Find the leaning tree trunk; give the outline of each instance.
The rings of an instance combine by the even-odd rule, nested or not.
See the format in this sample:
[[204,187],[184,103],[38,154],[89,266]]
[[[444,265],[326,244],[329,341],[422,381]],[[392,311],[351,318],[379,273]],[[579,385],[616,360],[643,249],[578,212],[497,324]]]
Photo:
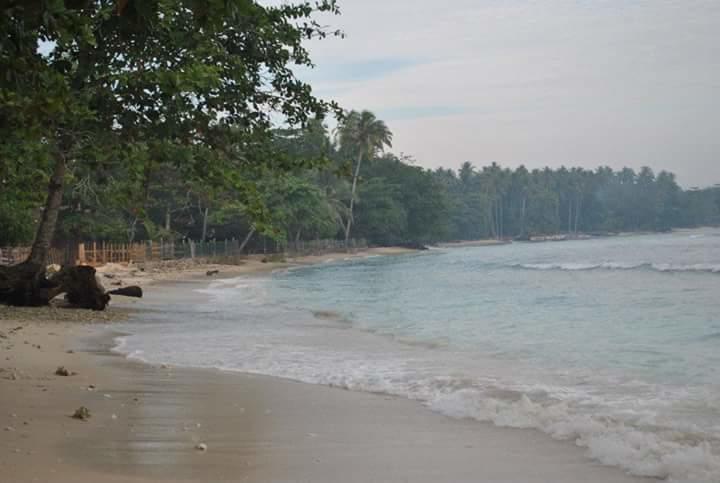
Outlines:
[[0,267],[0,303],[23,306],[37,306],[46,304],[55,296],[52,292],[53,285],[46,278],[45,271],[54,232],[62,199],[66,163],[62,153],[56,160],[48,187],[48,193],[44,209],[28,259],[18,265],[7,267]]
[[353,178],[348,219],[345,228],[345,247],[346,251],[348,248],[350,232],[353,221],[353,214],[355,197],[357,182],[359,176],[362,159],[362,152],[359,152],[358,158],[356,167]]
[[245,238],[240,245],[238,251],[241,255],[243,251],[248,243],[255,232],[257,228],[253,225],[252,227],[251,225],[251,229]]
[[56,161],[55,166],[48,187],[48,194],[40,222],[38,226],[34,242],[27,262],[31,263],[40,267],[44,270],[48,257],[57,222],[58,215],[62,201],[66,163],[63,154]]

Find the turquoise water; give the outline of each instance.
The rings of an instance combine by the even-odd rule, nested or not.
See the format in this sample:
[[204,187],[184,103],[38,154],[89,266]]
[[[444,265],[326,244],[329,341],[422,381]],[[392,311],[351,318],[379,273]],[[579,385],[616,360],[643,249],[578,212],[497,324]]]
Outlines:
[[489,421],[501,426],[536,428],[556,438],[572,440],[586,448],[590,457],[636,474],[668,478],[673,481],[720,482],[720,230],[707,229],[677,233],[549,243],[437,249],[417,254],[344,261],[274,273],[271,277],[217,281],[206,291],[209,301],[160,308],[144,324],[127,327],[134,335],[122,340],[119,350],[141,359],[183,365],[208,366],[287,377],[307,382],[334,385],[351,389],[389,393],[415,399],[449,416]]

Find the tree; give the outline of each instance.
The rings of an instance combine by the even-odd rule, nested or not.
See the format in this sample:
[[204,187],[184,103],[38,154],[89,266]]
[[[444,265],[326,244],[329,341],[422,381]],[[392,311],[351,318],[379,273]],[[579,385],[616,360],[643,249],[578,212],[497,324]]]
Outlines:
[[32,162],[25,153],[37,152],[36,159],[50,160],[46,200],[27,265],[15,271],[34,282],[17,284],[28,296],[20,298],[10,286],[19,281],[7,274],[0,278],[0,299],[38,304],[44,301],[39,289],[62,201],[68,167],[80,164],[88,166],[118,166],[130,172],[142,171],[148,163],[170,163],[201,176],[216,176],[251,199],[254,186],[243,180],[243,173],[267,162],[272,116],[279,112],[288,125],[299,125],[338,107],[315,98],[310,87],[296,78],[291,69],[296,65],[312,66],[304,40],[328,35],[311,17],[316,11],[338,13],[334,0],[265,6],[251,0],[227,0],[223,2],[199,2],[191,0],[170,0],[162,2],[114,1],[109,0],[52,2],[36,0],[26,2],[4,1],[2,7],[0,50],[0,126],[4,133],[0,154],[10,163]]
[[369,111],[365,110],[361,112],[351,111],[344,116],[338,129],[338,136],[341,147],[355,151],[356,159],[353,172],[349,206],[349,215],[345,225],[345,243],[347,247],[353,220],[355,197],[360,170],[363,159],[372,159],[379,151],[392,146],[392,134],[384,122],[377,119],[375,115]]
[[415,245],[434,242],[446,238],[449,232],[447,197],[440,182],[434,177],[432,172],[406,163],[407,158],[402,160],[391,154],[386,154],[369,165],[366,171],[367,182],[360,185],[355,225],[356,233],[371,242],[383,245],[402,244]]

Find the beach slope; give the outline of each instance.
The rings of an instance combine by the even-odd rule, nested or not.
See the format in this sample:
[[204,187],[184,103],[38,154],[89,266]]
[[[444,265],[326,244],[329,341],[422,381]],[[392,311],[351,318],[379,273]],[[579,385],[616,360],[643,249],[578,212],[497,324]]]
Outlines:
[[[0,468],[3,482],[143,482],[147,481],[332,482],[578,482],[629,482],[644,481],[625,475],[619,470],[598,465],[583,456],[583,450],[533,431],[497,428],[490,425],[443,417],[412,401],[382,395],[354,392],[261,376],[147,365],[129,361],[108,351],[114,338],[105,324],[58,320],[57,312],[15,309],[0,322],[3,371],[0,375]],[[80,405],[88,408],[91,415],[87,422],[70,417]],[[58,366],[64,366],[73,376],[54,375]]]

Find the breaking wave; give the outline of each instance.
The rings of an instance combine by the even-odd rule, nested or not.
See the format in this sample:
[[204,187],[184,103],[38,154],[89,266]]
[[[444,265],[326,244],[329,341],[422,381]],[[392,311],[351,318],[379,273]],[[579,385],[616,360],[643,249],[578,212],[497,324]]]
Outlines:
[[657,424],[657,417],[640,407],[635,411],[628,409],[615,413],[599,409],[591,413],[578,412],[574,402],[566,400],[554,400],[536,401],[525,393],[513,399],[488,397],[474,389],[466,389],[437,398],[429,404],[430,408],[449,416],[459,418],[469,418],[492,423],[501,427],[538,429],[556,439],[574,441],[579,446],[587,449],[588,456],[606,465],[619,466],[632,475],[666,479],[673,482],[707,483],[720,481],[720,457],[718,453],[718,434],[712,434],[700,428],[671,428]]
[[[434,411],[453,418],[488,422],[500,427],[539,430],[558,440],[568,440],[586,449],[588,456],[606,465],[617,466],[633,475],[666,479],[674,483],[708,483],[720,481],[720,426],[705,426],[666,419],[661,413],[670,405],[679,405],[679,410],[685,410],[684,394],[633,383],[623,384],[623,393],[634,397],[610,397],[597,391],[608,381],[598,386],[561,386],[504,382],[494,377],[482,377],[431,375],[407,367],[391,357],[381,356],[369,361],[364,354],[317,352],[294,346],[264,350],[251,351],[238,358],[229,358],[209,365],[186,357],[190,352],[169,352],[159,358],[155,351],[140,350],[134,343],[138,338],[132,337],[117,338],[115,351],[123,353],[129,358],[151,363],[169,363],[177,365],[214,367],[223,370],[280,377],[350,390],[393,395],[418,401]],[[442,360],[444,353],[440,350],[434,354]],[[422,352],[434,348],[422,347]]]
[[572,271],[605,270],[650,270],[660,272],[684,272],[707,273],[720,273],[720,264],[692,264],[688,265],[664,263],[639,263],[617,262],[602,262],[598,263],[525,263],[511,264],[509,267],[530,270],[551,271],[549,270]]

